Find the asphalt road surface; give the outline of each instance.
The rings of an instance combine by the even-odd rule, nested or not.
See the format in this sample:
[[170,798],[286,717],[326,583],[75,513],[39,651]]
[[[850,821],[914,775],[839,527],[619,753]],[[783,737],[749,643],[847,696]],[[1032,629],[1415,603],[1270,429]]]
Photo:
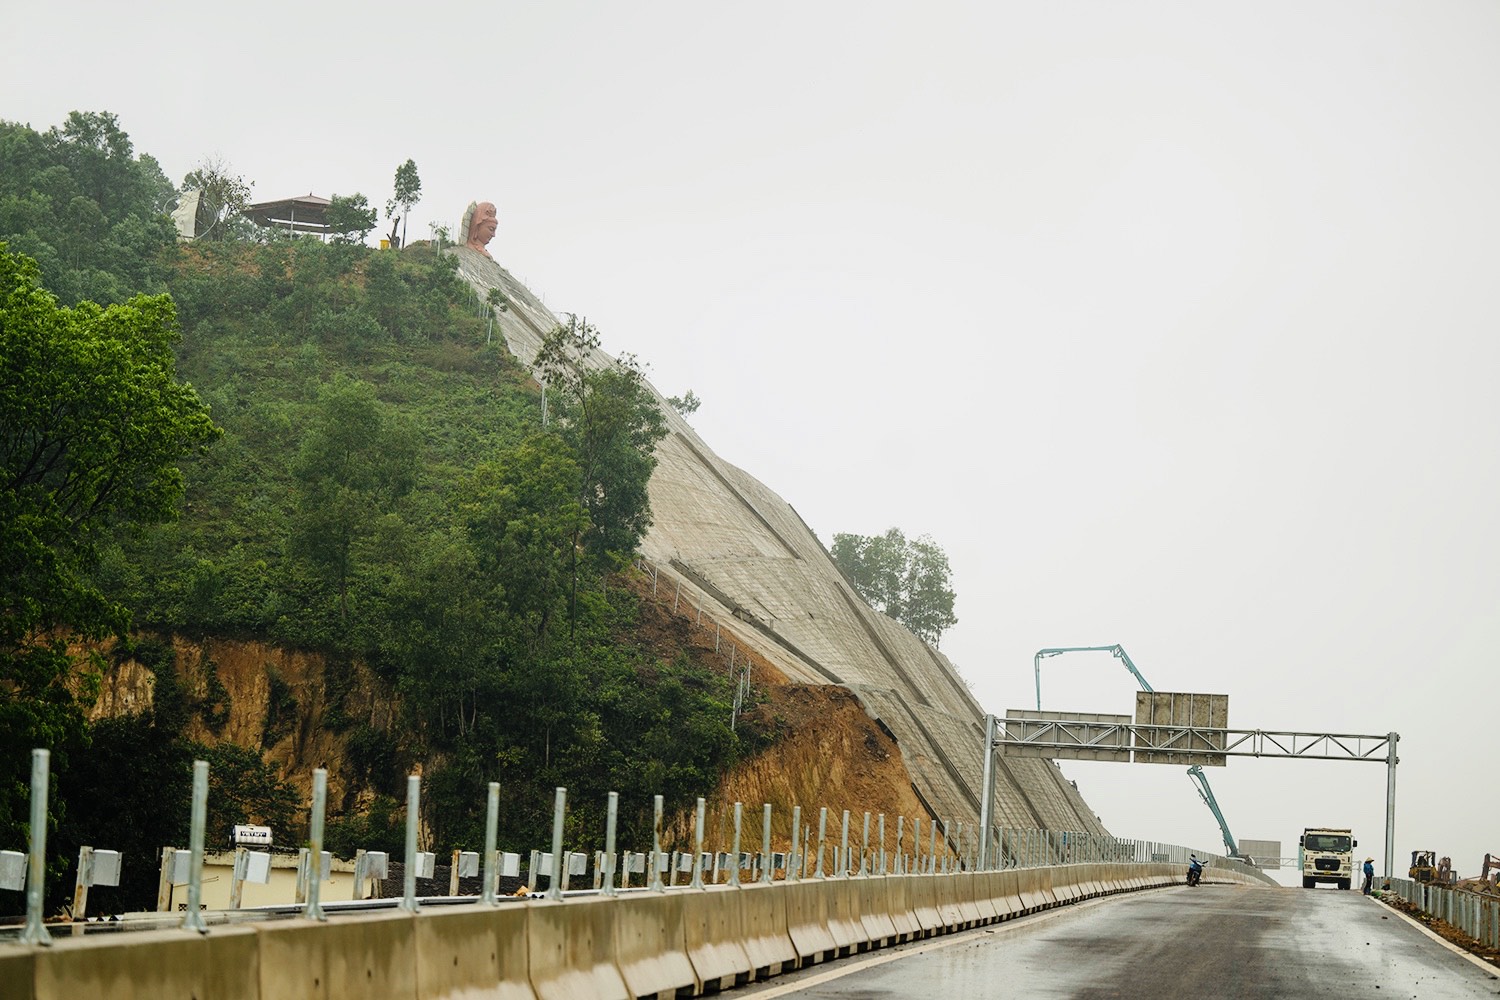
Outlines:
[[733,992],[733,997],[861,1000],[948,997],[977,1000],[1068,998],[1072,1000],[1298,1000],[1302,998],[1355,998],[1447,1000],[1500,996],[1500,979],[1475,959],[1458,953],[1394,911],[1354,891],[1284,889],[1205,885],[1146,892],[1054,910],[1008,923],[875,952],[811,968]]

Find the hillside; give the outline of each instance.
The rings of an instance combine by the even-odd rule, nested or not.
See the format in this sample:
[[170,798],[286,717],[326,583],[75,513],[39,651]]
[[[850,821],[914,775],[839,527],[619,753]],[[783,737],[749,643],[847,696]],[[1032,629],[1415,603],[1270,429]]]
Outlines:
[[[916,792],[931,815],[963,822],[971,830],[979,820],[984,714],[951,662],[892,620],[871,610],[844,580],[815,534],[774,490],[716,456],[679,414],[664,406],[669,432],[656,448],[658,464],[649,485],[654,521],[640,549],[671,586],[685,588],[730,627],[738,642],[761,655],[795,683],[839,685],[855,692],[866,712],[897,739]],[[1000,759],[997,769],[996,825],[1105,832],[1092,811],[1051,761]],[[536,297],[493,260],[466,247],[458,247],[459,272],[481,300],[498,290],[510,305],[494,317],[513,355],[529,365],[557,320]],[[612,360],[597,351],[590,362],[605,368]]]

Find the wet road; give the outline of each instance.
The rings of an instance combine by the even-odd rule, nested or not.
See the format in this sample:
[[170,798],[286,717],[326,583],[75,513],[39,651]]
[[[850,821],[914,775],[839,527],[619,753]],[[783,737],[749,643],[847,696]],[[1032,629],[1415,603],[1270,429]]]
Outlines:
[[1163,1000],[1323,998],[1450,1000],[1500,996],[1500,978],[1457,954],[1390,909],[1355,892],[1204,885],[1149,892],[1047,912],[1030,918],[818,966],[732,993],[733,997],[861,1000],[934,997],[1099,1000]]

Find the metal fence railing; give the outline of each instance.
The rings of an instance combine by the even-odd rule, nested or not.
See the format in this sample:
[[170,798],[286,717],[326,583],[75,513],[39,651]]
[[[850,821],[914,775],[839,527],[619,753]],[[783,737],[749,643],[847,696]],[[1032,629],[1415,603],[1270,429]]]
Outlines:
[[1382,885],[1390,885],[1382,892],[1390,892],[1417,908],[1421,913],[1442,921],[1489,949],[1500,950],[1500,897],[1401,878],[1382,879]]

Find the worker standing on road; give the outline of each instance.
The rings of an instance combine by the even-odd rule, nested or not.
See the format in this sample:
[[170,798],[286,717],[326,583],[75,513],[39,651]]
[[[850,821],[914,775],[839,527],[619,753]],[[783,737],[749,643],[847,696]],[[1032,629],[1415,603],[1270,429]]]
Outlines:
[[1367,858],[1364,863],[1362,869],[1364,877],[1363,889],[1363,893],[1367,895],[1371,894],[1373,877],[1374,875],[1373,858]]

